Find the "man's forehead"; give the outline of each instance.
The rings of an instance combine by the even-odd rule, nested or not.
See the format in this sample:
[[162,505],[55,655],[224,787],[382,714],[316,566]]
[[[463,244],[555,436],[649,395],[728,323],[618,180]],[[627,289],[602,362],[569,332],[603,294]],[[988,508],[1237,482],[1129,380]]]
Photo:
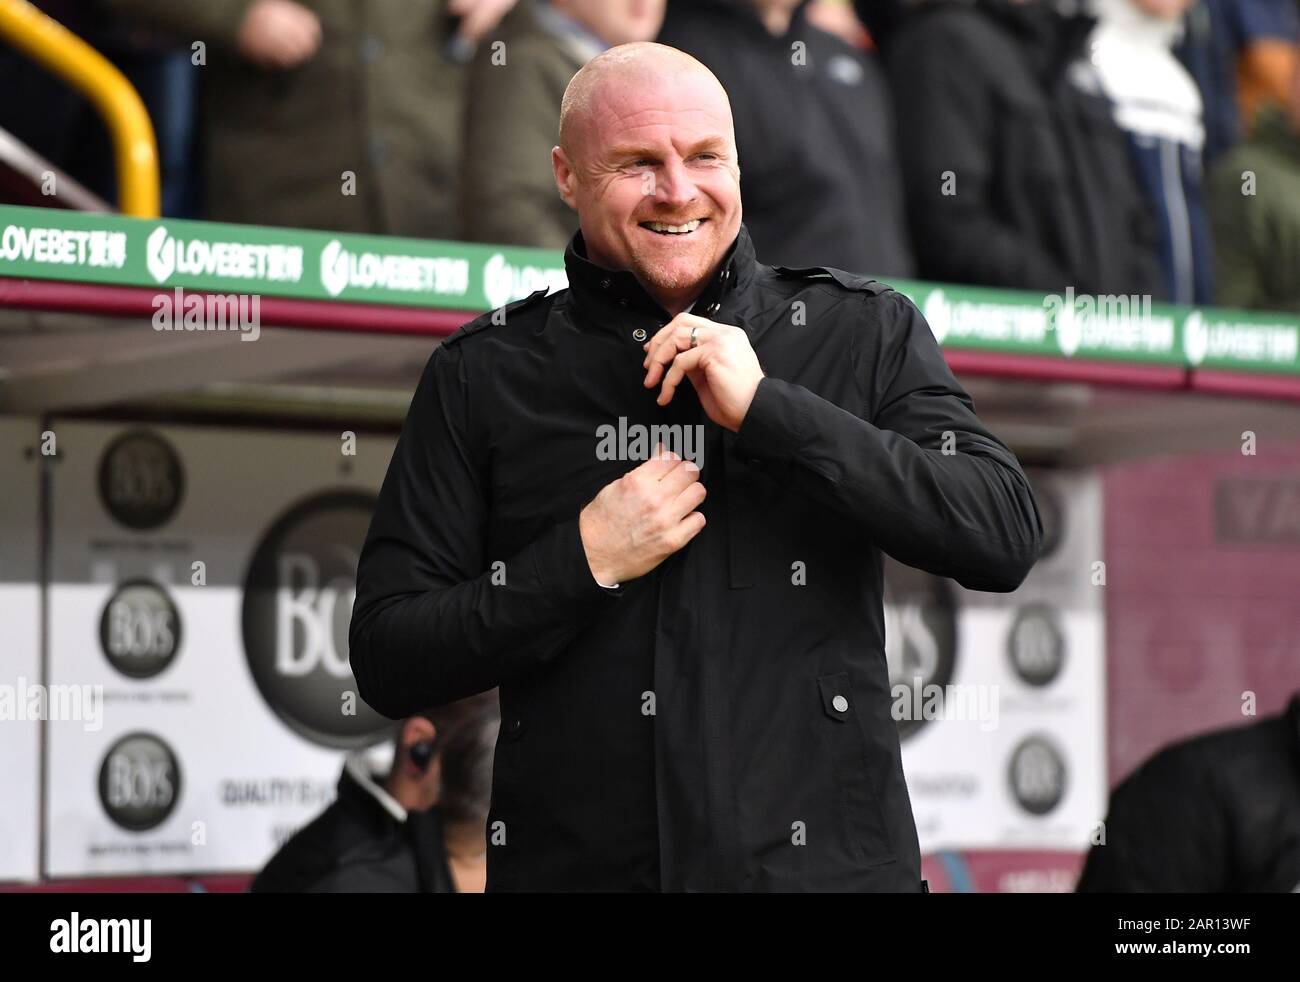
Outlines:
[[588,123],[590,136],[595,137],[602,148],[621,143],[644,141],[698,142],[710,138],[716,138],[726,143],[731,142],[732,124],[729,106],[717,86],[701,85],[687,86],[671,82],[657,87],[608,86],[595,93],[589,105]]
[[629,68],[622,71],[611,71],[593,85],[590,101],[592,106],[627,114],[642,109],[663,109],[673,111],[701,111],[730,116],[730,108],[726,94],[719,83],[707,71],[687,69],[671,73],[660,70],[638,70]]

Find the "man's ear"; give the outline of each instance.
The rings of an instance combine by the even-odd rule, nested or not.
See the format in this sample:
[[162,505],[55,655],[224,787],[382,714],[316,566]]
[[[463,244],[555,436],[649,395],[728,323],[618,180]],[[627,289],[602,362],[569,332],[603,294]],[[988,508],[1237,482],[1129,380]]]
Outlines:
[[561,199],[572,209],[577,211],[575,191],[575,185],[577,181],[577,175],[564,150],[556,145],[552,150],[552,161],[555,180]]
[[421,716],[412,716],[405,721],[402,732],[402,742],[404,747],[408,748],[417,743],[432,741],[436,735],[436,728],[430,720]]

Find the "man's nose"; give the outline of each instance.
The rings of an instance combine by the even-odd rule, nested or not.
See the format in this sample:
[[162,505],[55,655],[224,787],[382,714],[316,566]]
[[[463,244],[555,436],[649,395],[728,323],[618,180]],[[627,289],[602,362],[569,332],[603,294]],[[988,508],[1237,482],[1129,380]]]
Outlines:
[[668,208],[680,208],[695,200],[698,193],[692,176],[682,160],[675,158],[667,160],[660,168],[656,180],[655,196],[657,202]]

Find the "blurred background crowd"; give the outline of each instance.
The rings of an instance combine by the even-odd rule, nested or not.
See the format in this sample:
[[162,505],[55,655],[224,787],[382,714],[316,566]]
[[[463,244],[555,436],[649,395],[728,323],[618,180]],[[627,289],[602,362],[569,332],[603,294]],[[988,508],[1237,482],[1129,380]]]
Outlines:
[[[715,71],[733,100],[746,220],[762,262],[795,266],[827,264],[876,275],[1006,287],[1286,310],[1300,305],[1300,21],[1296,0],[853,0],[43,0],[38,5],[108,54],[141,91],[157,129],[163,168],[165,215],[237,222],[563,248],[577,220],[556,194],[550,164],[563,88],[580,65],[605,47],[654,38],[689,51]],[[0,85],[25,95],[0,107],[0,128],[111,204],[112,170],[108,139],[88,103],[15,53],[0,49]]]

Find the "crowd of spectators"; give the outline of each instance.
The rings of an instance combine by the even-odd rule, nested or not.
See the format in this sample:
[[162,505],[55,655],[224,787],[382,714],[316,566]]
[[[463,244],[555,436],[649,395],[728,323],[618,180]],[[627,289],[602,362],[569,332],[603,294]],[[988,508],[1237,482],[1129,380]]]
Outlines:
[[[227,221],[561,248],[578,226],[555,189],[551,159],[564,86],[586,60],[613,44],[656,39],[687,51],[709,66],[731,94],[741,168],[744,217],[761,261],[790,266],[831,265],[875,275],[1049,291],[1150,296],[1158,300],[1300,311],[1300,20],[1294,0],[281,0],[44,0],[40,5],[99,45],[140,86],[159,132],[167,214]],[[0,111],[0,126],[107,197],[113,193],[106,143],[85,107],[10,52],[1,52],[0,77],[33,93]]]

